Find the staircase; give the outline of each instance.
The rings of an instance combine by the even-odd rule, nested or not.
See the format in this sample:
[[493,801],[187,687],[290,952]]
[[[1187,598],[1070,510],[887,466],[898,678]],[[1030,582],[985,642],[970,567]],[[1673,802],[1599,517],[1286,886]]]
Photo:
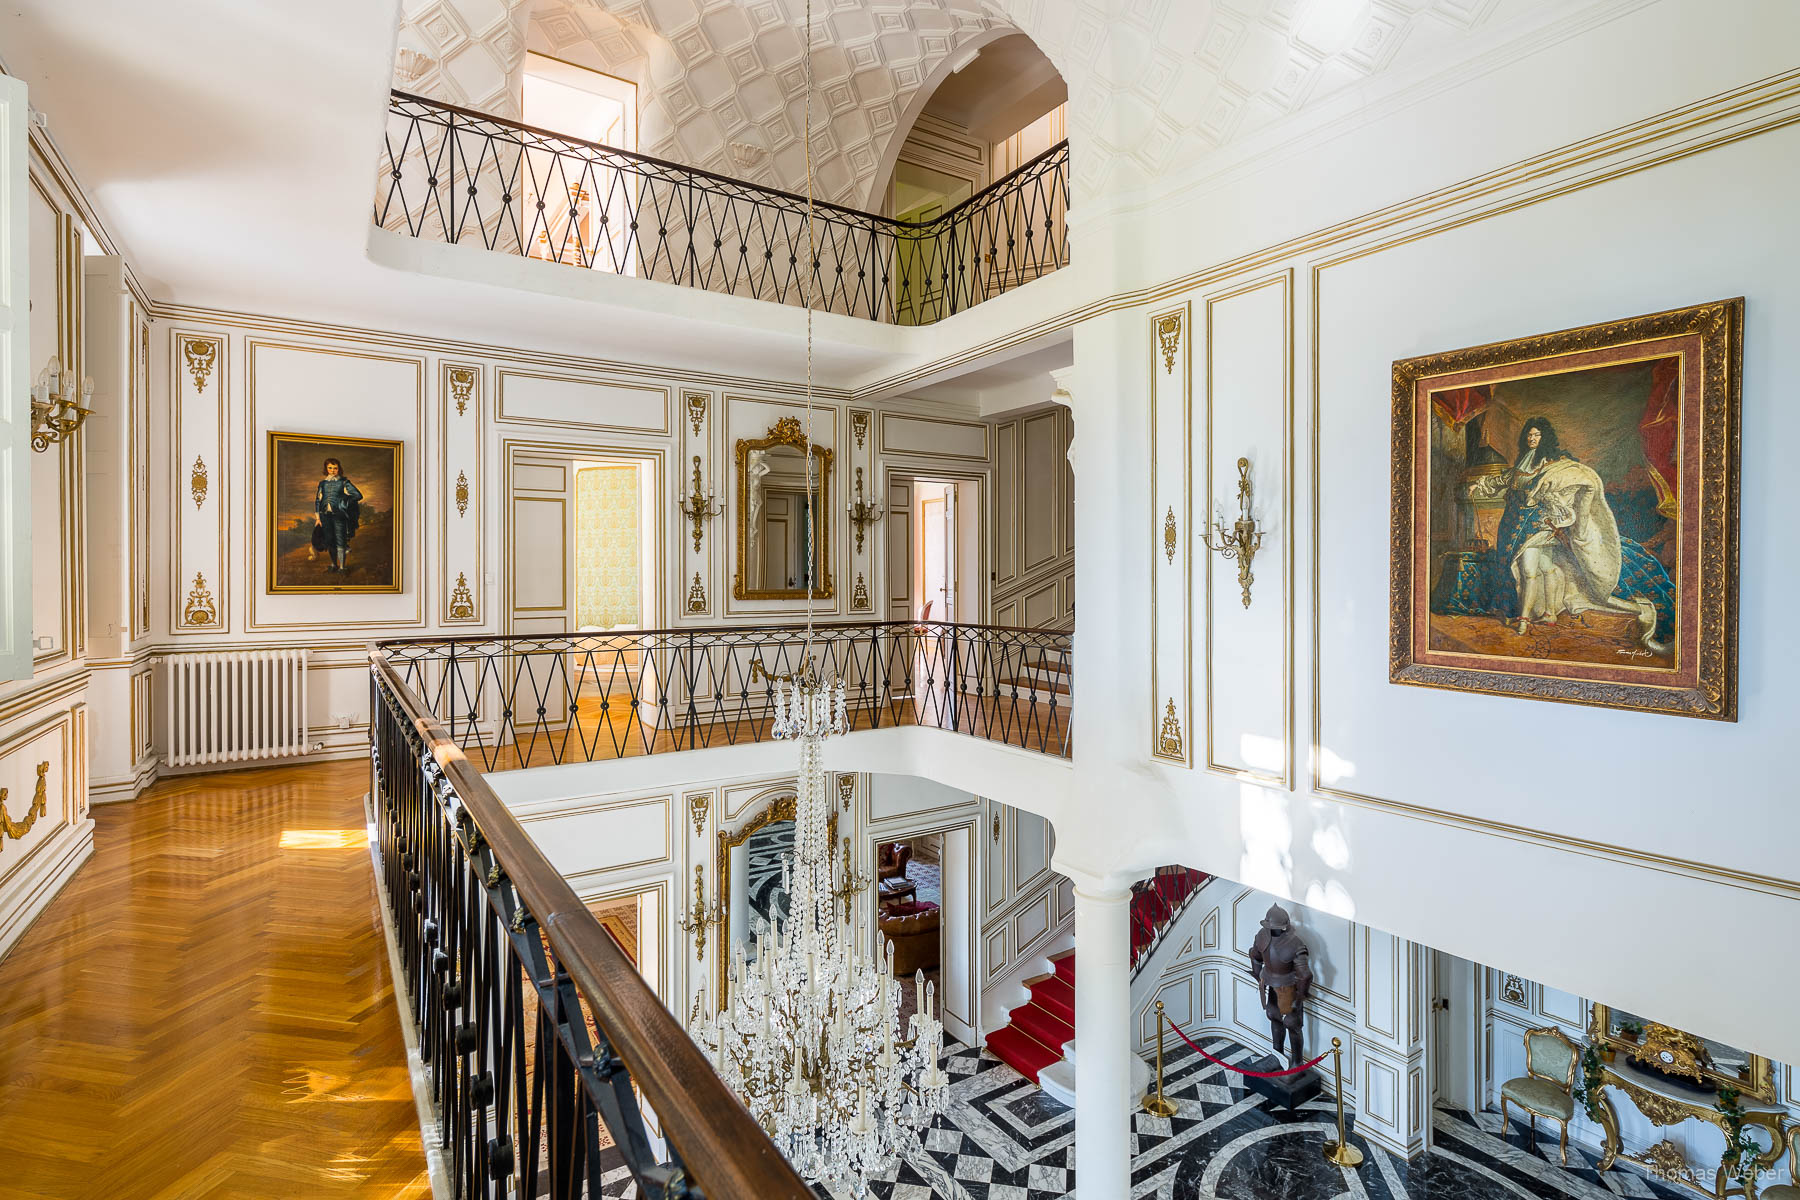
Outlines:
[[[1064,1046],[1074,1039],[1075,950],[1053,959],[1054,973],[1027,981],[1030,999],[1009,1012],[1009,1023],[986,1037],[987,1049],[1034,1083],[1041,1083],[1040,1073],[1065,1058]],[[1210,877],[1204,873],[1178,866],[1159,868],[1156,874],[1134,886],[1130,914],[1132,968],[1134,976],[1174,924],[1191,897]]]
[[1038,703],[1048,703],[1054,696],[1059,707],[1067,708],[1071,694],[1071,675],[1069,655],[1042,653],[1019,660],[1015,671],[1009,674],[1002,672],[997,680],[997,694],[1004,697],[1015,696]]

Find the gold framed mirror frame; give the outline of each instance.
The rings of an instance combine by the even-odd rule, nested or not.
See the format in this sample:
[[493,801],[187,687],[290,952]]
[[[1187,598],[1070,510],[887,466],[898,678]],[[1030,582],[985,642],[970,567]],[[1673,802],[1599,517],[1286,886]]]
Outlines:
[[[792,415],[778,419],[764,438],[740,439],[735,443],[735,461],[737,481],[736,528],[736,569],[733,585],[733,597],[740,600],[780,600],[805,599],[806,589],[750,587],[748,565],[750,489],[748,459],[750,452],[784,446],[806,452],[807,436],[800,420]],[[831,473],[833,449],[814,444],[812,450],[818,470],[816,555],[819,582],[812,595],[820,599],[833,599],[835,594],[834,578],[831,567]]]
[[[797,812],[797,794],[791,789],[773,800],[735,832],[721,829],[718,833],[714,876],[721,903],[728,903],[731,893],[731,850],[744,844],[760,829],[783,820],[795,821]],[[730,948],[737,945],[731,922],[737,915],[728,913],[722,936],[715,939],[715,991],[717,1007],[722,1011],[725,1006],[731,957]],[[839,818],[834,810],[829,819],[830,841],[836,842]]]
[[[1663,1033],[1675,1040],[1698,1043],[1700,1039],[1667,1026],[1645,1020],[1646,1035],[1639,1042],[1627,1039],[1612,1031],[1611,1006],[1596,1002],[1591,1005],[1589,1037],[1593,1043],[1611,1048],[1616,1052],[1628,1057],[1655,1046],[1657,1037]],[[1744,1098],[1772,1104],[1776,1097],[1772,1062],[1768,1058],[1745,1051],[1748,1061],[1745,1076],[1733,1075],[1701,1065],[1694,1067],[1700,1081],[1738,1090]]]

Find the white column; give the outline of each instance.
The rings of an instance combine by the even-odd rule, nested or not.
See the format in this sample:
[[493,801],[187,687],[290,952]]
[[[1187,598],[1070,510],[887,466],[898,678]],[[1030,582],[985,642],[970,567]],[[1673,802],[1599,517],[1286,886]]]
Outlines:
[[1077,1191],[1083,1200],[1127,1200],[1130,1193],[1130,1136],[1132,1036],[1130,1026],[1129,889],[1087,891],[1078,885],[1075,890],[1076,920],[1076,1039],[1079,1049],[1076,1074],[1076,1153]]

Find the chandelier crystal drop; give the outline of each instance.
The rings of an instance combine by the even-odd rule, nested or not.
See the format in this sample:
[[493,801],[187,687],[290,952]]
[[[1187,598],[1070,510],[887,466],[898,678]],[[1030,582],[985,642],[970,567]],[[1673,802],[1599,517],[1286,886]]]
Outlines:
[[868,875],[856,873],[847,851],[832,847],[829,820],[833,802],[823,764],[822,739],[846,730],[844,685],[827,686],[812,680],[776,686],[776,736],[798,740],[801,764],[797,790],[794,849],[783,861],[783,890],[791,899],[787,917],[756,933],[754,952],[733,946],[727,1003],[710,1021],[695,1013],[690,1030],[720,1075],[804,1178],[867,1196],[869,1179],[887,1172],[945,1105],[949,1080],[939,1063],[944,1027],[933,1015],[936,990],[915,974],[916,1011],[900,1029],[900,982],[893,977],[893,945],[879,959],[859,952],[851,898],[869,887]]

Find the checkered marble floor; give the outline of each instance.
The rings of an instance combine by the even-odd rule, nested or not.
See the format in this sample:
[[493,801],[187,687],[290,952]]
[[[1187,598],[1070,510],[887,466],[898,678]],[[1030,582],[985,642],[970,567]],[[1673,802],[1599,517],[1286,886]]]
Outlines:
[[[1572,1144],[1568,1169],[1560,1166],[1553,1132],[1530,1148],[1527,1127],[1516,1121],[1503,1137],[1499,1114],[1439,1111],[1434,1150],[1410,1164],[1350,1134],[1367,1159],[1359,1171],[1346,1171],[1324,1161],[1321,1145],[1335,1134],[1333,1105],[1323,1096],[1291,1113],[1269,1108],[1226,1071],[1184,1048],[1166,1059],[1167,1091],[1179,1109],[1170,1119],[1132,1114],[1133,1200],[1425,1200],[1679,1200],[1692,1194],[1655,1182],[1626,1163],[1602,1175],[1594,1169],[1595,1156]],[[953,1080],[947,1109],[921,1138],[921,1146],[869,1187],[874,1200],[1047,1200],[1074,1195],[1074,1114],[985,1050],[951,1044],[943,1064]],[[1211,1054],[1248,1065],[1258,1054],[1221,1038],[1203,1042]],[[619,1192],[608,1188],[607,1196],[634,1196],[627,1176]],[[820,1191],[828,1200],[848,1200],[848,1193]]]

